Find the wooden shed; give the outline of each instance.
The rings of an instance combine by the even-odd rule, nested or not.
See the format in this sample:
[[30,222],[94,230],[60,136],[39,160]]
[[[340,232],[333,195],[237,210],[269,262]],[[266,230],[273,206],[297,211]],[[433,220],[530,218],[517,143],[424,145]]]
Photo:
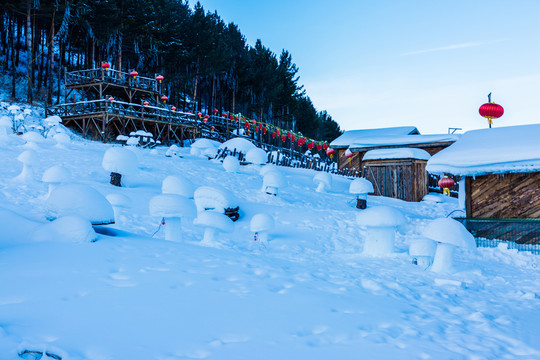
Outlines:
[[421,201],[424,196],[428,193],[428,174],[426,171],[427,160],[431,157],[429,153],[421,149],[409,148],[394,148],[390,149],[380,149],[367,151],[363,158],[363,175],[374,184],[375,195],[385,196],[408,201]]
[[434,156],[428,161],[427,170],[431,173],[446,173],[462,177],[459,197],[461,209],[464,215],[463,220],[469,230],[473,231],[477,236],[505,240],[513,240],[519,243],[540,243],[540,143],[540,125],[517,126],[469,131],[453,145]]

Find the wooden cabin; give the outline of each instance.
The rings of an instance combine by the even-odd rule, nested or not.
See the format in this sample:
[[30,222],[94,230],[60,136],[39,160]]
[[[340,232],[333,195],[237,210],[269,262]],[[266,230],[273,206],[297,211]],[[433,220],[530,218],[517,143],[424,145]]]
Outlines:
[[460,204],[464,216],[462,220],[469,230],[479,237],[494,238],[504,240],[513,240],[519,243],[540,243],[540,142],[540,124],[468,131],[453,145],[435,155],[428,161],[427,170],[431,173],[441,174],[445,173],[461,177]]
[[400,199],[407,201],[421,201],[424,196],[428,193],[428,174],[425,168],[430,155],[426,150],[411,148],[393,148],[391,149],[379,149],[367,151],[363,157],[363,176],[372,182],[375,191],[374,195],[385,196]]
[[[336,150],[338,157],[338,167],[340,170],[347,169],[363,169],[363,158],[366,152],[377,149],[403,148],[404,147],[421,149],[433,155],[454,143],[459,137],[459,135],[448,134],[438,135],[421,135],[416,127],[409,126],[401,127],[347,131],[330,143],[330,147]],[[349,159],[345,155],[348,149],[353,154]]]

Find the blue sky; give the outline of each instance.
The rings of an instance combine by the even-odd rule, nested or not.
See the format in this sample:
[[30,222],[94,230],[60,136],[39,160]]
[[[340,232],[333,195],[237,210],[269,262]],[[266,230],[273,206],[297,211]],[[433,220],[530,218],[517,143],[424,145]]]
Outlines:
[[449,127],[459,127],[467,130],[487,127],[487,121],[478,114],[478,107],[487,101],[487,93],[492,92],[492,100],[505,107],[505,115],[494,122],[494,126],[506,126],[540,122],[539,108],[540,104],[540,0],[521,1],[393,1],[387,0],[355,1],[283,0],[265,1],[219,0],[200,0],[206,10],[217,11],[226,22],[235,22],[252,46],[259,37],[264,44],[277,54],[287,48],[300,70],[300,80],[318,110],[327,110],[344,130],[409,125],[417,126],[422,133],[447,133]]

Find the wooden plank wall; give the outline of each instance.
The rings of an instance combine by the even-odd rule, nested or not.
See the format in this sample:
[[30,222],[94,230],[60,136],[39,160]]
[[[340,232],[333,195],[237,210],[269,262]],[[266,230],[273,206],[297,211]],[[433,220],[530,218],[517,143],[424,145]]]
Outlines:
[[428,174],[425,169],[427,161],[412,159],[398,160],[375,160],[363,162],[363,172],[364,176],[373,183],[376,195],[391,197],[408,201],[420,201],[428,192]]
[[467,188],[467,216],[475,218],[540,218],[540,172],[533,173],[522,173],[490,174],[466,179],[470,184]]
[[338,160],[338,169],[350,169],[354,168],[360,170],[361,172],[361,161],[365,153],[366,152],[357,152],[353,153],[353,157],[352,157],[350,162],[349,163],[348,159],[344,156],[346,149],[339,149],[337,150]]

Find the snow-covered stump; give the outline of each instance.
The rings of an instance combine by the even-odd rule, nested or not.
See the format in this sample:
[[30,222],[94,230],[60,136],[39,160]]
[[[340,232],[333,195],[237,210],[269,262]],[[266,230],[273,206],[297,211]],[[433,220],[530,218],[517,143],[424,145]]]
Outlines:
[[279,189],[283,187],[285,183],[285,178],[280,172],[276,171],[270,171],[265,174],[263,178],[263,182],[262,191],[270,195],[277,196]]
[[356,195],[356,202],[357,200],[356,208],[361,209],[366,209],[367,205],[367,194],[374,192],[373,184],[368,180],[364,178],[357,178],[352,181],[349,187],[349,193]]
[[261,213],[253,216],[253,217],[250,223],[250,229],[254,234],[254,240],[259,242],[261,244],[267,244],[269,237],[270,232],[274,229],[274,219],[268,214]]
[[150,201],[149,206],[150,215],[160,217],[162,218],[161,224],[164,228],[165,234],[165,240],[178,242],[182,241],[182,235],[181,218],[193,218],[196,212],[193,201],[185,197],[174,194],[162,194],[153,197]]
[[319,172],[314,176],[313,180],[317,185],[316,191],[321,193],[325,193],[329,191],[331,189],[332,185],[332,177],[329,173],[325,172]]
[[204,235],[201,244],[208,246],[213,246],[217,245],[218,234],[223,233],[231,233],[234,229],[234,224],[230,218],[223,214],[213,211],[205,211],[203,212],[199,212],[197,217],[194,221],[194,224],[204,227]]
[[33,150],[26,150],[20,154],[16,159],[23,164],[23,168],[20,174],[13,179],[17,181],[28,182],[34,180],[34,174],[33,170],[34,166],[38,164],[38,158],[37,153]]
[[71,179],[71,172],[63,166],[59,165],[55,165],[46,170],[43,175],[41,181],[48,184],[48,190],[47,199],[54,189],[58,186],[63,183],[69,182]]
[[430,269],[435,272],[442,273],[449,273],[454,272],[453,260],[454,258],[454,251],[457,246],[466,250],[476,250],[476,243],[474,238],[460,222],[450,218],[440,218],[431,221],[423,231],[423,235],[428,238],[438,242],[433,263]]
[[392,254],[394,250],[395,235],[397,228],[405,222],[405,218],[399,210],[385,206],[380,206],[367,209],[357,214],[357,224],[367,229],[363,252],[365,255],[376,256],[384,256]]
[[437,245],[433,240],[425,238],[419,238],[411,241],[409,249],[409,254],[412,259],[412,263],[426,269],[432,264]]
[[130,175],[136,173],[138,164],[137,156],[131,151],[122,147],[111,147],[105,153],[102,162],[103,168],[111,173],[110,178],[111,176],[110,182],[112,185],[121,187],[122,183],[121,179],[123,175]]
[[263,149],[259,148],[254,148],[252,149],[247,151],[245,159],[245,161],[252,164],[257,166],[261,166],[265,165],[268,161],[268,154]]
[[123,209],[127,209],[131,208],[132,204],[132,202],[130,198],[122,194],[110,194],[106,196],[106,198],[111,204],[113,208],[115,221],[118,223],[121,214],[123,210]]
[[240,215],[238,202],[230,192],[222,188],[205,186],[195,189],[194,198],[195,203],[198,212],[213,211],[225,214],[233,221],[238,220]]

